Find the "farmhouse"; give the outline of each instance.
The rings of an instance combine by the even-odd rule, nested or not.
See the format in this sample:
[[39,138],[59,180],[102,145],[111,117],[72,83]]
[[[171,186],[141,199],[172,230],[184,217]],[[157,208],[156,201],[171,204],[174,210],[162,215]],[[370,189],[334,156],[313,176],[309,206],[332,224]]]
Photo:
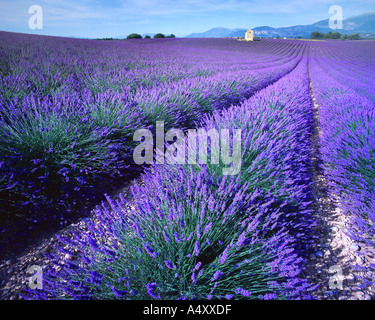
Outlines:
[[248,41],[253,41],[254,39],[254,31],[250,29],[246,31],[245,34],[245,40]]

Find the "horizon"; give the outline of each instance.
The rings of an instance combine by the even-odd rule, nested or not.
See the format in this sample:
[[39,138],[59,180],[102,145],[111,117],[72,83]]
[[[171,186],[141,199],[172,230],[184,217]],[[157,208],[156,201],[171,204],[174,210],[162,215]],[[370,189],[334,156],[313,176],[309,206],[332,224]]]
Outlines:
[[[343,11],[343,19],[375,11],[375,0],[362,0],[358,1],[344,0],[310,0],[306,1],[286,0],[282,1],[272,0],[220,0],[216,1],[208,0],[196,0],[182,1],[160,0],[156,1],[142,0],[136,2],[125,0],[114,0],[106,1],[100,0],[90,1],[82,0],[78,1],[46,0],[37,1],[21,0],[16,0],[10,3],[4,0],[0,0],[0,31],[79,38],[122,38],[131,33],[148,34],[162,33],[166,35],[173,34],[177,37],[184,37],[194,33],[201,33],[214,28],[243,29],[267,26],[275,28],[299,25],[308,25],[330,18],[333,14],[328,11],[332,5],[339,5]],[[42,29],[31,29],[28,23],[34,11],[29,12],[30,6],[38,5],[43,11],[43,22]]]

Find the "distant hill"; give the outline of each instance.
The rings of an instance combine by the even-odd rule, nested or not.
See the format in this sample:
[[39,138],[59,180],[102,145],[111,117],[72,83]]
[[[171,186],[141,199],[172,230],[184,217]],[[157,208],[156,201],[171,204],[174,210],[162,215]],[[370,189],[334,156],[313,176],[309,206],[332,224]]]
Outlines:
[[197,38],[204,38],[211,37],[209,38],[222,37],[233,37],[232,33],[238,32],[242,34],[247,30],[243,29],[231,29],[220,27],[216,27],[218,28],[214,28],[202,33],[194,33],[186,37]]
[[347,34],[360,33],[361,36],[366,37],[368,36],[375,37],[375,12],[368,13],[344,19],[343,24],[343,29],[339,29],[333,30],[329,28],[329,19],[323,20],[310,25],[301,25],[275,28],[266,26],[232,29],[220,27],[214,28],[201,33],[193,33],[185,37],[188,38],[206,38],[229,37],[244,37],[246,30],[250,28],[254,29],[254,36],[268,38],[273,38],[277,36],[291,38],[295,38],[299,36],[306,38],[308,38],[313,31],[317,31],[325,33],[331,31],[335,32],[337,31],[343,34]]

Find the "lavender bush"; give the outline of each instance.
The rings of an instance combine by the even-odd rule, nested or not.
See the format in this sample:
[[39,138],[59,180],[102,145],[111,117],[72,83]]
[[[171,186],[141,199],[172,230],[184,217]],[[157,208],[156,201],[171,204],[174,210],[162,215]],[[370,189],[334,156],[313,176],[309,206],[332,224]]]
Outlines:
[[[33,215],[47,207],[70,207],[69,202],[73,195],[93,191],[94,185],[99,190],[98,182],[108,180],[107,185],[111,185],[111,176],[120,177],[128,172],[133,173],[138,167],[128,168],[132,163],[133,144],[131,135],[135,129],[152,127],[157,119],[165,121],[167,127],[188,127],[199,121],[204,114],[239,102],[263,87],[277,80],[294,67],[299,60],[299,50],[280,44],[274,48],[267,46],[262,54],[260,48],[255,52],[241,52],[240,57],[229,56],[222,50],[208,50],[212,53],[207,57],[207,49],[186,48],[182,50],[177,46],[165,50],[165,41],[147,46],[125,41],[115,41],[108,46],[99,41],[91,41],[1,33],[2,71],[0,81],[0,148],[4,174],[11,175],[16,184],[10,184],[1,201],[14,203],[13,209]],[[265,63],[262,55],[267,53],[273,57]],[[252,62],[251,66],[241,60],[245,58]]]
[[[264,188],[259,178],[251,181],[252,176],[223,177],[209,166],[190,167],[169,165],[161,166],[155,165],[141,178],[145,186],[135,186],[133,190],[133,203],[127,203],[122,197],[116,202],[107,197],[108,203],[95,211],[99,223],[90,225],[89,231],[75,235],[74,239],[61,239],[60,254],[52,258],[57,264],[50,270],[46,288],[38,294],[37,298],[111,299],[115,298],[144,299],[231,299],[294,299],[309,298],[307,292],[311,285],[298,277],[305,259],[301,255],[301,243],[307,235],[301,226],[303,220],[311,228],[311,222],[303,194],[307,193],[305,185],[295,195],[301,202],[298,209],[299,221],[290,218],[292,213],[279,207],[288,208],[288,203],[283,201],[273,188]],[[278,109],[267,104],[255,105],[257,94],[252,102],[247,101],[244,106],[232,108],[215,121],[206,121],[206,129],[210,129],[213,123],[217,123],[228,129],[232,129],[230,123],[223,122],[226,113],[243,114],[245,108],[259,108],[258,115],[270,108],[270,115]],[[280,95],[273,99],[280,108],[287,97],[281,93],[292,82],[288,77],[279,85]],[[305,61],[289,76],[306,80],[307,70]],[[248,116],[240,128],[249,129],[249,136],[257,131],[249,123],[253,117]],[[66,253],[77,259],[77,263],[59,259]],[[304,116],[307,125],[311,117],[302,110],[295,113]],[[268,117],[258,119],[261,128],[268,124]],[[308,140],[309,134],[304,135],[300,132],[290,140],[298,138]],[[246,169],[251,166],[251,159],[245,157]],[[275,89],[271,87],[266,91],[264,100]],[[245,153],[254,146],[247,140]],[[282,176],[285,169],[273,169]],[[285,117],[291,120],[294,115],[286,112]],[[305,100],[303,107],[308,108],[310,100]],[[287,104],[291,109],[299,104]],[[284,178],[279,184],[288,185]],[[301,169],[300,174],[305,178],[306,173]],[[291,161],[298,165],[297,160],[292,157]],[[280,128],[278,132],[282,138],[283,132]],[[76,254],[74,248],[79,248],[80,252]],[[305,142],[307,155],[309,145]],[[130,211],[126,209],[130,206],[134,208]],[[290,95],[295,93],[291,87]]]
[[[350,87],[341,83],[320,68],[315,58],[310,60],[312,84],[317,101],[320,107],[322,134],[322,157],[326,164],[325,171],[334,194],[338,200],[340,208],[348,217],[350,222],[348,233],[353,240],[375,247],[374,237],[375,233],[374,225],[375,165],[374,159],[375,149],[374,103],[370,96],[373,91],[363,91],[362,74],[352,75],[350,79]],[[361,64],[362,68],[368,71],[371,67]],[[362,283],[371,283],[374,279],[370,279]],[[341,64],[344,69],[345,64]]]
[[[227,177],[216,178],[205,169],[198,171],[172,166],[156,166],[143,176],[144,186],[135,185],[133,189],[134,202],[128,203],[122,198],[116,201],[108,197],[108,201],[94,211],[100,223],[90,225],[89,230],[75,235],[74,239],[61,239],[60,256],[69,253],[74,257],[72,261],[57,258],[55,267],[49,269],[44,289],[38,292],[32,291],[33,298],[92,299],[219,299],[294,299],[304,297],[309,286],[307,282],[299,278],[301,258],[293,251],[293,240],[284,229],[275,231],[272,237],[266,237],[270,230],[274,229],[278,210],[271,207],[275,199],[269,195],[266,203],[260,202],[260,194],[247,194],[248,184],[239,184],[239,178]],[[134,206],[133,210],[126,213],[128,205]],[[79,254],[73,251],[79,247]],[[269,219],[261,219],[265,214]]]
[[[290,227],[293,231],[294,236],[299,238],[298,245],[304,244],[310,247],[313,236],[311,231],[316,222],[313,220],[310,205],[313,198],[310,187],[312,180],[309,170],[311,151],[311,141],[313,114],[312,103],[309,93],[309,84],[307,68],[307,60],[303,59],[293,71],[274,84],[266,88],[244,102],[239,106],[235,106],[223,112],[214,112],[212,116],[208,116],[204,123],[207,130],[215,128],[217,131],[224,128],[232,130],[240,128],[242,136],[242,163],[240,180],[249,184],[249,193],[258,190],[273,194],[278,200],[278,207],[283,212],[283,219],[294,221]],[[220,173],[221,166],[212,165],[208,169]]]

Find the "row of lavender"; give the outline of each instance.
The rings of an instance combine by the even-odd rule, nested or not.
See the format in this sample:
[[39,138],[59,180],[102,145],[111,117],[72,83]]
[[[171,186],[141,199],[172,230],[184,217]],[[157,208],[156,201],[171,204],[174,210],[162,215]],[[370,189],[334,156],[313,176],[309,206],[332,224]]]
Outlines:
[[180,47],[173,40],[170,44],[156,41],[151,44],[140,44],[136,42],[115,41],[108,44],[98,41],[84,41],[76,39],[70,39],[1,33],[1,68],[3,94],[1,98],[2,103],[16,97],[20,98],[27,95],[32,91],[38,97],[51,96],[63,92],[69,92],[86,89],[92,93],[102,92],[110,89],[120,92],[135,91],[141,88],[150,87],[183,79],[189,79],[201,76],[208,76],[228,71],[249,70],[271,66],[275,63],[281,63],[283,59],[288,59],[290,54],[297,49],[292,46],[280,43],[276,46],[264,45],[256,50],[246,51],[243,47],[238,49],[236,56],[230,51],[226,51],[232,43],[222,43],[215,49],[209,49],[209,43],[203,43],[203,47],[198,49],[187,47]]
[[88,230],[74,233],[74,238],[61,238],[60,252],[48,258],[55,263],[45,271],[44,288],[39,291],[31,290],[29,298],[96,299],[298,299],[309,298],[310,283],[300,277],[308,249],[312,245],[314,237],[312,229],[315,224],[310,206],[312,198],[310,190],[311,178],[308,170],[311,151],[312,112],[307,64],[305,56],[293,71],[273,84],[239,105],[208,115],[201,125],[206,129],[242,129],[242,171],[236,176],[222,176],[221,167],[210,163],[206,165],[152,165],[142,176],[142,185],[136,184],[132,189],[133,201],[129,202],[121,197],[116,201],[107,196],[107,201],[94,210],[99,223],[88,223]]
[[359,44],[354,42],[350,43],[330,43],[313,48],[317,51],[315,59],[319,66],[330,76],[343,85],[349,87],[361,95],[364,95],[375,102],[374,88],[375,84],[374,68],[375,62],[373,58],[375,51],[375,47],[372,42],[363,42]]
[[[350,218],[351,225],[348,231],[351,238],[355,240],[375,248],[375,166],[375,127],[374,78],[375,64],[371,62],[371,53],[375,48],[372,41],[361,45],[357,44],[357,49],[367,49],[366,53],[362,50],[363,60],[358,59],[354,65],[349,61],[345,63],[321,54],[320,57],[314,56],[310,59],[310,66],[312,86],[319,108],[322,136],[322,159],[326,164],[325,171],[334,193],[338,200],[341,211]],[[332,67],[326,70],[320,67],[333,62],[337,70],[346,70],[343,76]]]
[[32,222],[41,219],[51,219],[70,211],[78,200],[100,198],[112,183],[110,179],[117,179],[141,169],[136,166],[128,167],[133,163],[132,152],[134,145],[132,135],[136,129],[152,127],[157,119],[165,121],[166,127],[190,127],[206,113],[238,103],[264,87],[274,82],[293,69],[300,59],[302,45],[289,46],[281,42],[271,47],[267,41],[262,49],[242,50],[239,58],[224,45],[216,50],[184,48],[166,43],[138,44],[118,41],[111,44],[101,42],[10,34],[2,33],[0,96],[0,166],[2,173],[0,184],[0,195],[2,231],[6,233],[6,223],[15,219]]

